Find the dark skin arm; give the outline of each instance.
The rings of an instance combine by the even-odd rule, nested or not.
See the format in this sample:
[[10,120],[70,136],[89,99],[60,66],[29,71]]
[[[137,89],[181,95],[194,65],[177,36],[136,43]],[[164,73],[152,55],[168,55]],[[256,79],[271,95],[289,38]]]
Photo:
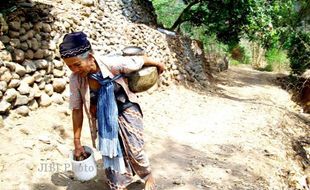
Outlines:
[[74,148],[75,146],[74,155],[77,157],[81,156],[81,154],[84,154],[85,157],[85,151],[81,144],[80,140],[82,128],[83,118],[83,108],[79,108],[81,109],[74,109],[72,112],[73,129],[74,137]]

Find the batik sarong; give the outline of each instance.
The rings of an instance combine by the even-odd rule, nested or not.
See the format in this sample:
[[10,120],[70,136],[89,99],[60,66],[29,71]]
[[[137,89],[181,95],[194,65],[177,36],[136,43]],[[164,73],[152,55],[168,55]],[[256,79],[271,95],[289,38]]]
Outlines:
[[142,112],[141,114],[140,107],[136,104],[130,104],[132,105],[119,113],[119,119],[118,119],[120,131],[119,132],[119,137],[121,144],[124,159],[127,172],[122,174],[109,168],[108,167],[105,171],[108,180],[108,184],[111,190],[119,190],[123,189],[131,183],[133,182],[133,176],[138,175],[141,179],[146,180],[149,176],[151,172],[149,161],[143,149],[144,148],[143,131]]

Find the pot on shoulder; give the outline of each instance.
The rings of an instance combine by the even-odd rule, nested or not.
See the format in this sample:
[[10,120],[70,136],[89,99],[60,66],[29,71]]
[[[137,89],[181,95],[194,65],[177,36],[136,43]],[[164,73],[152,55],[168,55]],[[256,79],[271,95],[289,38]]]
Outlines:
[[[131,73],[127,75],[129,88],[132,92],[142,92],[147,90],[151,88],[157,82],[158,78],[158,74],[157,67],[153,66],[146,66],[141,69],[135,72]],[[128,46],[122,50],[124,56],[141,56],[145,54],[144,49],[141,48],[137,46]]]

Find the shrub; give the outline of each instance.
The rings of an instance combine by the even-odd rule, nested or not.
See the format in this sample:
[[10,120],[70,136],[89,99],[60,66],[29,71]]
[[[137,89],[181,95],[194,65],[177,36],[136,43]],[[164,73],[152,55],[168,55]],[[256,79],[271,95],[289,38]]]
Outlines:
[[275,48],[268,50],[265,54],[266,62],[267,60],[267,65],[265,68],[266,71],[275,71],[280,72],[287,71],[291,70],[289,68],[289,60],[285,51],[280,49],[276,49]]

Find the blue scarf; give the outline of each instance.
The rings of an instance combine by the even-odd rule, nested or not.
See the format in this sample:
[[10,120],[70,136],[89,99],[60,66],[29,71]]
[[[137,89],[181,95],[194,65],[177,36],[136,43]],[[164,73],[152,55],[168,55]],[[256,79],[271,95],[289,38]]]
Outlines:
[[112,82],[122,77],[122,75],[118,75],[111,79],[102,77],[101,72],[96,73],[88,75],[92,78],[98,81],[101,85],[98,91],[97,110],[98,131],[99,137],[99,144],[98,148],[102,155],[105,157],[104,162],[104,167],[113,169],[122,173],[123,169],[124,169],[123,156],[120,144],[118,137],[119,128],[118,119],[118,110],[114,92],[114,83]]

